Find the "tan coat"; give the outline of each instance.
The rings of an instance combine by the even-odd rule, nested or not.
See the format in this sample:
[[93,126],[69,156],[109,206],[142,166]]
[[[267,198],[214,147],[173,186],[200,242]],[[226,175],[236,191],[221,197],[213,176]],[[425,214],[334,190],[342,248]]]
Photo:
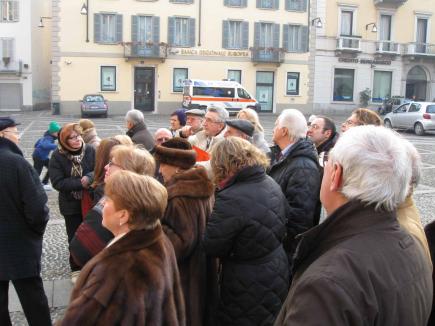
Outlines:
[[144,325],[151,326],[170,325],[174,326],[185,325],[184,303],[177,265],[173,248],[160,225],[153,230],[131,231],[109,247],[107,247],[85,265],[73,290],[71,297],[70,304],[60,325]]

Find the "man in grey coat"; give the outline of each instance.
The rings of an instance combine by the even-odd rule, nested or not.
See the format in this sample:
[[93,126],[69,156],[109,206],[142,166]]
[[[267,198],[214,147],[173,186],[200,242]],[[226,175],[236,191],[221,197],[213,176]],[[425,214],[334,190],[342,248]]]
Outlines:
[[426,325],[431,310],[432,296],[432,266],[419,242],[399,226],[395,211],[398,204],[403,202],[408,193],[412,172],[412,163],[403,140],[397,133],[383,127],[359,126],[348,130],[339,140],[331,152],[325,167],[320,196],[328,215],[324,222],[299,236],[299,242],[294,261],[294,278],[287,298],[274,325],[333,325],[366,326],[370,325],[421,326]]
[[132,139],[133,143],[142,145],[146,150],[150,151],[154,148],[155,144],[153,137],[145,125],[145,121],[143,113],[140,110],[132,109],[126,113],[125,120],[126,126],[128,130],[126,134]]
[[14,285],[29,325],[45,326],[51,324],[48,302],[44,290],[42,280],[40,276],[41,268],[41,260],[43,236],[48,219],[47,197],[37,174],[33,168],[26,160],[17,145],[19,141],[19,133],[17,129],[17,124],[12,118],[0,118],[0,252],[0,325],[11,325],[8,307],[8,290],[10,281]]

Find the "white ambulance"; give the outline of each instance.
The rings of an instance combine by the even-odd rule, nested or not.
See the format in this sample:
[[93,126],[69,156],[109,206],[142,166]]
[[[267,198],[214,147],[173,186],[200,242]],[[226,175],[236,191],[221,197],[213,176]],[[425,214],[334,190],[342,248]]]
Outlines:
[[230,113],[236,113],[242,109],[247,108],[251,108],[259,112],[261,107],[255,98],[240,84],[234,81],[226,81],[228,80],[219,81],[192,79],[188,79],[184,81],[183,98],[182,106],[186,108],[195,108],[206,109],[209,105],[217,103],[222,103]]

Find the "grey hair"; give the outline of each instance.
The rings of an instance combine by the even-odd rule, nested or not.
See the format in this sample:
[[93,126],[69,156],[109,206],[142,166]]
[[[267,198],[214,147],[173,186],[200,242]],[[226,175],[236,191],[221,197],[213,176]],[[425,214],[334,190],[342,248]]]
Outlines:
[[294,109],[286,109],[282,111],[277,120],[278,126],[287,128],[289,133],[290,140],[295,141],[301,138],[305,138],[307,131],[307,123],[306,119],[302,113],[298,110]]
[[405,200],[409,189],[412,173],[412,162],[408,151],[404,145],[404,139],[396,132],[380,126],[367,125],[351,128],[342,135],[330,153],[330,160],[332,164],[339,164],[343,170],[343,182],[341,192],[348,200],[358,200],[366,204],[373,204],[377,210],[382,209],[388,211],[392,211]]
[[227,110],[222,106],[216,104],[212,104],[207,108],[207,112],[216,112],[219,118],[219,122],[225,123],[225,121],[229,118],[229,114]]
[[134,125],[136,125],[139,123],[144,123],[144,116],[142,112],[140,110],[132,109],[127,112],[125,116],[125,120],[130,122]]

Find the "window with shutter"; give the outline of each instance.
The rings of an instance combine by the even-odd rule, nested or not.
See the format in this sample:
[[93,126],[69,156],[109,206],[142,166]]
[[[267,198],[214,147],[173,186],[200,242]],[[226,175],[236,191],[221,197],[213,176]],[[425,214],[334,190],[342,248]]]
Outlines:
[[226,48],[229,49],[241,49],[243,46],[243,33],[242,22],[240,21],[227,21],[226,39],[227,41]]
[[170,40],[170,44],[174,46],[187,47],[193,47],[195,44],[195,18],[175,17],[170,17],[168,27],[168,39]]
[[2,0],[4,1],[0,1],[0,22],[15,22],[19,21],[19,2],[17,1],[10,1]]
[[306,52],[308,48],[308,26],[295,25],[289,24],[284,27],[283,44],[284,47],[287,52]]
[[110,44],[122,42],[122,15],[112,14],[94,14],[94,38],[96,43],[106,43]]
[[279,4],[279,0],[257,0],[257,8],[264,9],[278,9]]
[[286,0],[286,10],[293,11],[306,11],[307,9],[307,0]]
[[224,0],[224,4],[225,6],[234,7],[246,7],[247,5],[247,0]]

